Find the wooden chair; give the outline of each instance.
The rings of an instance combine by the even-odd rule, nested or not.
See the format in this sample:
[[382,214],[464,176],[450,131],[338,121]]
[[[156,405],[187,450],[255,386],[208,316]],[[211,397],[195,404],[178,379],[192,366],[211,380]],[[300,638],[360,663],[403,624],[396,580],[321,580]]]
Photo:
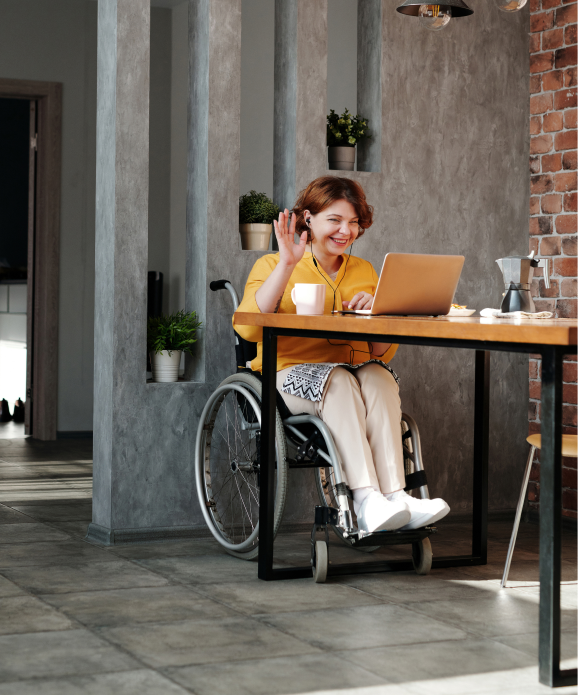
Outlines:
[[[530,451],[524,475],[513,528],[503,575],[501,583],[501,588],[505,587],[511,563],[520,522],[533,460],[536,449],[541,449],[541,434],[534,434],[527,437],[527,441],[530,445]],[[568,457],[577,458],[578,454],[578,442],[577,435],[562,435],[562,457]]]

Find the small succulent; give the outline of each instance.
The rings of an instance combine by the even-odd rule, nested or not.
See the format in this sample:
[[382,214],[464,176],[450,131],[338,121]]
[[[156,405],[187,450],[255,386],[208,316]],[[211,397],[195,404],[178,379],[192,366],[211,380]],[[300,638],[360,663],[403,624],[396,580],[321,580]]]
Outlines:
[[369,133],[368,120],[359,115],[352,116],[346,108],[341,116],[337,114],[331,109],[330,113],[327,117],[327,146],[339,146],[354,147],[359,140],[370,137]]
[[270,224],[277,219],[280,211],[278,206],[264,193],[259,193],[253,190],[239,198],[239,224],[255,223]]

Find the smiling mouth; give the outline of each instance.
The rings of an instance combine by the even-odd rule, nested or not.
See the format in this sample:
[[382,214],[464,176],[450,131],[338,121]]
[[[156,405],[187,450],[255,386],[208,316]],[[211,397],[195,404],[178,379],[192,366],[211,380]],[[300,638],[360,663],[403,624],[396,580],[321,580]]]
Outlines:
[[342,246],[346,246],[348,244],[349,240],[350,239],[339,239],[331,237],[330,236],[330,240],[337,244]]

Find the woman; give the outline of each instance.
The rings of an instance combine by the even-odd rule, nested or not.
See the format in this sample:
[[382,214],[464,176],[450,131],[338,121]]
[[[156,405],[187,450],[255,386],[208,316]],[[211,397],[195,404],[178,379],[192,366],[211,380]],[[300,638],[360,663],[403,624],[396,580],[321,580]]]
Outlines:
[[[398,379],[387,364],[399,347],[393,344],[278,337],[277,387],[292,414],[309,413],[320,417],[330,429],[342,460],[346,480],[352,492],[359,528],[370,531],[418,528],[435,522],[450,511],[443,499],[420,500],[404,493],[405,479],[400,425],[401,413]],[[327,284],[324,314],[340,308],[359,309],[370,308],[378,280],[375,270],[368,261],[344,253],[372,225],[373,212],[360,185],[351,179],[326,176],[311,182],[301,193],[290,216],[286,209],[273,224],[280,252],[260,258],[252,269],[238,310],[242,312],[296,313],[290,293],[296,283]],[[252,361],[252,370],[262,371],[262,336],[260,327],[238,326],[237,330],[244,339],[258,343],[257,357]],[[300,235],[299,243],[295,243],[295,233]]]

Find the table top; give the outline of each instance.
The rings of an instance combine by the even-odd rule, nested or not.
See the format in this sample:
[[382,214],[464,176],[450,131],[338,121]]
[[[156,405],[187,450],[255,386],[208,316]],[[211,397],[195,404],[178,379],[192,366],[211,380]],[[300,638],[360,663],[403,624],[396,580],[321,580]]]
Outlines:
[[534,319],[526,320],[473,317],[407,317],[351,315],[330,315],[314,316],[287,314],[236,312],[234,316],[234,325],[242,325],[294,329],[414,337],[486,341],[546,345],[575,346],[577,342],[577,331],[578,323],[576,319]]

